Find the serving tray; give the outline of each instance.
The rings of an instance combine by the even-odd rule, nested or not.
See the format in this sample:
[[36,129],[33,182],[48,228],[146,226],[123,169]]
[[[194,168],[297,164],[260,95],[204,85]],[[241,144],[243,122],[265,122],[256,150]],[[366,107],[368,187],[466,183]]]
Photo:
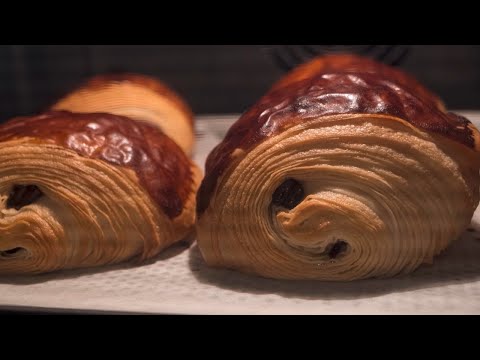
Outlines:
[[[476,211],[470,229],[432,264],[424,265],[412,274],[387,280],[366,280],[348,283],[331,283],[307,281],[296,282],[265,279],[226,270],[210,269],[205,265],[195,243],[191,246],[179,245],[172,247],[150,262],[141,266],[125,264],[95,269],[67,271],[50,274],[25,277],[0,277],[0,309],[17,310],[65,312],[184,314],[480,314],[480,209]],[[202,168],[209,152],[223,137],[229,126],[238,116],[234,115],[200,116],[197,121],[197,146],[194,159]],[[480,112],[462,111],[469,118],[480,128]]]

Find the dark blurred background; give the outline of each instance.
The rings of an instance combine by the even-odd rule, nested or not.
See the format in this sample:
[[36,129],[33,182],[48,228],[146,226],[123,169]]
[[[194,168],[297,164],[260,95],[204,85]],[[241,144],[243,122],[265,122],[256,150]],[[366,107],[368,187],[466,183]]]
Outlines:
[[[109,71],[132,71],[156,76],[171,86],[186,99],[197,114],[240,113],[256,100],[285,72],[272,58],[270,50],[276,46],[262,45],[107,45],[47,45],[0,45],[0,122],[13,116],[30,114],[39,111],[63,93],[88,76]],[[440,95],[451,109],[480,109],[480,46],[456,45],[414,45],[399,66],[411,73],[427,86]]]

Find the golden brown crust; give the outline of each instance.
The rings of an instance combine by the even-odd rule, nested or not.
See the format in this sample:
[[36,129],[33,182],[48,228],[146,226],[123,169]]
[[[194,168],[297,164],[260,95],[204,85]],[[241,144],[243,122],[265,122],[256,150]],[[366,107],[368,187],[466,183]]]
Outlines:
[[224,139],[209,155],[206,165],[205,177],[197,195],[197,211],[199,216],[207,208],[218,179],[232,162],[234,152],[238,149],[248,151],[266,139],[293,126],[312,119],[333,115],[350,114],[380,114],[403,120],[420,130],[439,135],[463,145],[467,149],[478,150],[478,132],[466,118],[444,111],[440,100],[407,74],[371,60],[349,55],[334,55],[316,59],[294,70],[279,82],[232,126]]
[[78,87],[66,94],[49,108],[52,110],[60,110],[78,113],[109,113],[121,116],[125,116],[137,121],[149,123],[157,127],[179,145],[188,156],[192,154],[194,143],[194,137],[193,114],[185,101],[169,87],[156,79],[143,75],[127,73],[100,75],[91,78]]
[[[62,98],[66,98],[71,94],[78,91],[87,90],[96,90],[107,87],[111,84],[122,83],[130,83],[147,88],[153,91],[175,103],[188,119],[193,129],[194,116],[192,111],[187,103],[182,98],[182,97],[171,88],[159,80],[149,76],[133,73],[113,73],[111,74],[105,74],[97,75],[89,79],[79,86],[71,91]],[[59,103],[63,100],[59,99],[56,103]]]
[[162,209],[169,218],[173,218],[181,214],[185,204],[193,190],[192,165],[190,161],[177,144],[155,127],[142,122],[137,122],[125,117],[104,113],[80,114],[63,111],[53,111],[36,116],[15,118],[5,123],[0,126],[0,142],[22,137],[35,138],[45,142],[58,144],[86,157],[100,159],[112,164],[133,169],[142,184],[156,204]]
[[373,73],[385,78],[389,79],[408,89],[413,93],[419,95],[425,101],[429,101],[441,110],[445,110],[445,106],[440,98],[431,92],[410,75],[394,68],[367,58],[346,54],[337,54],[320,57],[301,65],[294,69],[272,86],[272,90],[281,88],[295,82],[314,77],[320,74],[335,72],[336,73]]

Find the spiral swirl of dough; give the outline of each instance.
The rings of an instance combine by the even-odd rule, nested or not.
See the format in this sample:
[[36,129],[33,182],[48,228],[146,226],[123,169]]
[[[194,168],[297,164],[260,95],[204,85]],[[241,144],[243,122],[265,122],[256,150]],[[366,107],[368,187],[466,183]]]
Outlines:
[[[133,258],[140,260],[150,258],[172,243],[179,240],[187,234],[194,221],[193,205],[194,199],[193,191],[186,204],[184,213],[172,222],[152,201],[145,189],[140,186],[134,170],[83,156],[62,146],[46,143],[33,138],[19,138],[0,143],[0,274],[19,273],[41,273],[66,268],[90,267],[121,262]],[[13,185],[35,185],[43,194],[37,200],[18,209],[8,206],[8,198]]]
[[[351,114],[322,117],[321,121],[311,119],[268,138],[247,152],[239,148],[232,153],[230,165],[218,181],[208,207],[198,220],[197,229],[199,247],[208,265],[234,269],[279,279],[313,279],[330,281],[345,281],[373,277],[390,277],[398,274],[411,272],[423,263],[428,263],[462,233],[467,226],[479,201],[478,184],[478,154],[462,149],[460,145],[441,136],[421,131],[401,119],[386,115]],[[291,208],[276,204],[274,192],[288,179],[293,179],[302,187],[302,198]]]

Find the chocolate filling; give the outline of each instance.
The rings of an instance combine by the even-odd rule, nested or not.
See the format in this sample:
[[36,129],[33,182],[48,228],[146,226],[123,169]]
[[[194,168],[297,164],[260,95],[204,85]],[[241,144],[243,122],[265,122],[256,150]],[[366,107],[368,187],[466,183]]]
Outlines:
[[334,259],[338,257],[338,256],[346,251],[348,247],[348,243],[342,240],[337,240],[328,250],[328,255],[330,259]]
[[3,251],[0,251],[0,257],[10,257],[14,256],[23,250],[25,249],[21,247],[15,247],[15,248]]
[[35,185],[14,185],[10,193],[6,203],[6,208],[14,208],[17,210],[21,209],[24,206],[29,205],[33,203],[41,197],[43,196],[42,191]]
[[272,196],[272,203],[275,205],[284,207],[290,210],[297,206],[304,198],[304,192],[303,187],[300,182],[291,178],[284,181],[275,191]]

